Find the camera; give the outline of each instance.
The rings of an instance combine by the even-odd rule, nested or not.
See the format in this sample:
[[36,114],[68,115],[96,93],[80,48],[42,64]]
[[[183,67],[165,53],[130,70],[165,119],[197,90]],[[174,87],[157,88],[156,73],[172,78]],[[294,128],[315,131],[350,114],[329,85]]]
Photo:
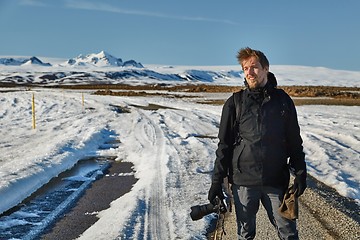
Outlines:
[[215,200],[215,205],[212,203],[201,205],[192,206],[191,209],[190,215],[192,220],[195,221],[200,219],[209,214],[214,213],[225,213],[227,212],[227,208],[226,204],[225,199],[221,200],[217,197]]

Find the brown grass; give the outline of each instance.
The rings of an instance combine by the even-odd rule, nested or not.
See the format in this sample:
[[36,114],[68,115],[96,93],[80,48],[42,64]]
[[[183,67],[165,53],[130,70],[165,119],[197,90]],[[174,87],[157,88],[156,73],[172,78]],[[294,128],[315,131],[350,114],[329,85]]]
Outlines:
[[[106,85],[101,86],[99,85],[95,86],[83,86],[84,88],[98,90],[93,93],[95,94],[102,95],[125,96],[150,96],[159,95],[163,96],[180,98],[191,97],[177,94],[174,92],[190,92],[194,93],[199,92],[217,93],[224,92],[234,92],[238,91],[242,88],[238,86],[197,85],[170,85],[172,86],[164,85],[147,85],[141,86],[119,85]],[[296,105],[335,105],[358,106],[360,105],[360,88],[356,87],[337,87],[315,86],[283,86],[282,88],[292,97]],[[205,101],[201,101],[200,103],[209,104],[223,104],[225,100],[209,100]],[[146,91],[155,90],[160,91],[155,93]],[[74,87],[79,88],[79,85]]]

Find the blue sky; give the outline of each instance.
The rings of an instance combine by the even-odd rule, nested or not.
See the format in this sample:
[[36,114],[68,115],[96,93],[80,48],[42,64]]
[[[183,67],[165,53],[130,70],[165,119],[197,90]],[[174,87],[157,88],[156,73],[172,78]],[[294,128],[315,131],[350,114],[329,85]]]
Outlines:
[[261,50],[267,55],[271,64],[317,66],[339,69],[360,71],[360,0],[304,0],[300,1],[282,0],[245,1],[241,0],[220,1],[210,0],[58,0],[0,0],[0,55],[17,55],[72,58],[82,54],[96,53],[104,50],[115,56],[126,60],[133,59],[144,64],[187,65],[237,65],[236,54],[239,49],[247,46]]

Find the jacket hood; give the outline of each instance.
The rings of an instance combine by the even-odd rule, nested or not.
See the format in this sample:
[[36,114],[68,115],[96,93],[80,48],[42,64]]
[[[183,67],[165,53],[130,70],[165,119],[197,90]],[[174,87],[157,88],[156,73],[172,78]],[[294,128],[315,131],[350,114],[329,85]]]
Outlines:
[[275,76],[272,72],[268,72],[268,76],[267,74],[268,80],[268,84],[271,84],[269,85],[275,88],[277,87],[277,81]]

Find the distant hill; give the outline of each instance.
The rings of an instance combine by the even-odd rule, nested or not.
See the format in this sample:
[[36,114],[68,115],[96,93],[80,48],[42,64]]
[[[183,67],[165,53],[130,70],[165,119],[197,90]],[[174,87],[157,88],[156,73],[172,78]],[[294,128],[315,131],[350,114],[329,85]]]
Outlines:
[[34,57],[26,58],[21,58],[23,57],[15,58],[11,58],[13,57],[7,58],[0,58],[0,64],[10,66],[14,66],[31,65],[50,66],[51,66],[51,64],[42,62],[39,58],[32,56]]
[[[68,66],[87,66],[92,67],[90,66],[103,67],[129,67],[142,68],[144,67],[141,63],[134,60],[128,60],[124,62],[121,58],[114,57],[114,56],[104,51],[100,51],[102,52],[83,55],[81,54],[77,57],[69,59],[63,63],[57,64],[56,65],[65,67]],[[45,63],[37,57],[33,56],[34,57],[6,57],[0,58],[0,64],[7,66],[20,66],[29,65],[50,66],[54,66],[49,63]]]

